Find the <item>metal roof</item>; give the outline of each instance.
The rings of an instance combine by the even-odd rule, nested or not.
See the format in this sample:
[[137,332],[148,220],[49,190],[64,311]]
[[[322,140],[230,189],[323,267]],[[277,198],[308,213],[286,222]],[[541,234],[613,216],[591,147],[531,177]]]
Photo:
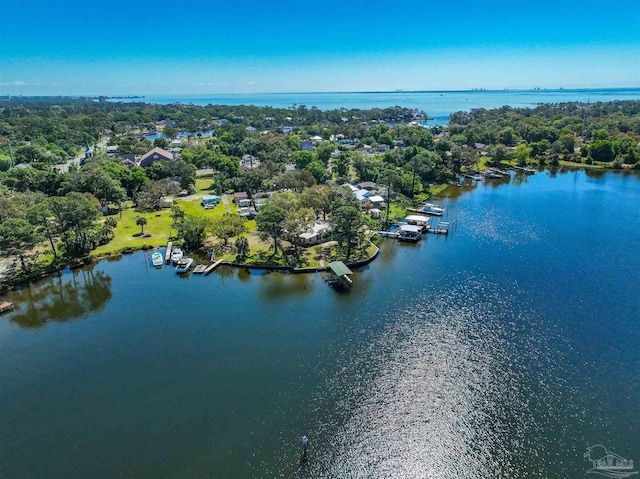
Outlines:
[[338,276],[341,276],[353,274],[353,273],[343,262],[339,261],[335,261],[328,264],[329,268]]

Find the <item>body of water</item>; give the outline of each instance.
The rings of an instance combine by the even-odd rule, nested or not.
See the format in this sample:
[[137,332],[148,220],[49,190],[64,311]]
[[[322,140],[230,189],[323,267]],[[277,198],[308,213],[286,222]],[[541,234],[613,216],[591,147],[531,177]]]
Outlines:
[[[335,478],[584,478],[591,465],[582,455],[596,443],[640,463],[640,297],[638,293],[640,262],[640,177],[629,172],[563,171],[514,177],[506,181],[450,189],[442,200],[454,230],[450,237],[428,236],[417,245],[383,241],[379,258],[354,274],[352,290],[338,294],[325,284],[321,275],[292,275],[221,268],[210,276],[179,277],[168,267],[152,269],[147,253],[138,253],[46,279],[6,297],[17,309],[0,317],[0,476],[4,478],[173,478],[318,477]],[[302,434],[311,440],[306,465],[301,467]]]
[[640,88],[626,88],[628,89],[538,90],[467,91],[415,92],[349,92],[327,93],[284,93],[238,94],[165,96],[148,96],[144,98],[128,100],[162,104],[179,103],[202,105],[214,104],[225,105],[244,105],[267,106],[281,108],[304,105],[324,110],[357,108],[361,109],[382,108],[397,106],[422,110],[440,123],[452,113],[458,111],[468,111],[472,108],[494,108],[506,105],[514,107],[532,107],[540,103],[587,102],[606,102],[616,100],[640,100]]

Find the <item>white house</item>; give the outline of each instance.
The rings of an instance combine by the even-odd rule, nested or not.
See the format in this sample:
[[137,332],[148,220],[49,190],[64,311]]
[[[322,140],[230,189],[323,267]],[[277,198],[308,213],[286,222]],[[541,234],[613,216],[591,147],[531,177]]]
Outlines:
[[300,235],[301,243],[305,245],[310,245],[318,243],[322,241],[327,238],[330,232],[330,223],[321,221],[316,221],[310,229]]

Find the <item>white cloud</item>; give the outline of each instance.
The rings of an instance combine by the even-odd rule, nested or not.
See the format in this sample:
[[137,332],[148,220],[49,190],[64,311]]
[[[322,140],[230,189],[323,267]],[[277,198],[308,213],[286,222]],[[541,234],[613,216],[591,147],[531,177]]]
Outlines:
[[28,83],[20,80],[13,80],[15,81],[8,82],[4,82],[0,83],[0,86],[23,86],[28,85]]

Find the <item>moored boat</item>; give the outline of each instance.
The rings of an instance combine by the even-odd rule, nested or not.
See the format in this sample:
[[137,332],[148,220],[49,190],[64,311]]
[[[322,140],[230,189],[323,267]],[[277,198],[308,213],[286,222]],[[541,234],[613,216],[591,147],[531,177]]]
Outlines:
[[429,203],[425,203],[420,210],[420,212],[436,216],[440,216],[444,213],[444,208],[440,206],[433,204]]
[[183,251],[179,248],[175,248],[172,250],[171,257],[171,261],[174,263],[178,263],[178,262],[182,257],[183,259]]
[[182,257],[177,263],[175,269],[177,274],[183,274],[187,272],[192,265],[194,260],[192,258],[186,257]]
[[3,301],[1,302],[0,303],[0,313],[4,313],[5,312],[13,309],[14,307],[13,303],[8,301]]
[[151,257],[151,261],[154,266],[162,266],[164,262],[163,254],[157,251],[153,253]]

